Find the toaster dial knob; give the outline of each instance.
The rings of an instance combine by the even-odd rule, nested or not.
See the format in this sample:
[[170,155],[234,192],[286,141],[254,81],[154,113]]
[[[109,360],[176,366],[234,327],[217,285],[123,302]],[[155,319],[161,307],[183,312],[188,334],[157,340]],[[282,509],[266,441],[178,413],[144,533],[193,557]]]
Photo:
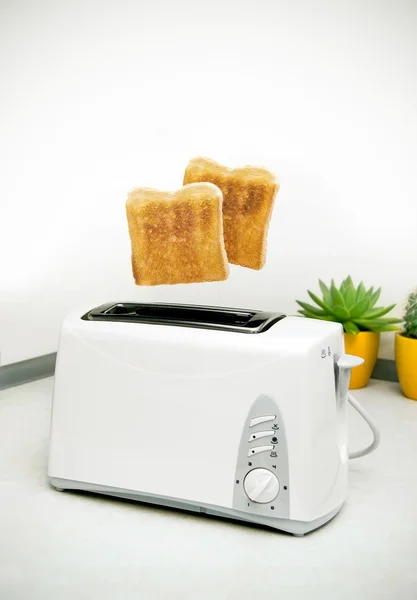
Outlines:
[[255,468],[246,475],[244,482],[244,488],[247,495],[252,501],[259,503],[268,503],[273,501],[278,494],[280,486],[278,479],[271,471],[263,468]]

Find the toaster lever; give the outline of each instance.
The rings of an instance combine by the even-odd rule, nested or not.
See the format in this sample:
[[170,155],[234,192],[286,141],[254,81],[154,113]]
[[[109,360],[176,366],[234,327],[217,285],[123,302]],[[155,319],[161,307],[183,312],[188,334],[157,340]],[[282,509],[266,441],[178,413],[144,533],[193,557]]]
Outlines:
[[349,388],[351,369],[360,365],[365,361],[362,358],[354,355],[346,354],[341,354],[336,362],[337,367],[336,372],[336,397],[339,403],[345,398]]
[[346,354],[342,354],[337,361],[337,364],[340,369],[351,369],[362,364],[364,361],[362,358],[354,355]]

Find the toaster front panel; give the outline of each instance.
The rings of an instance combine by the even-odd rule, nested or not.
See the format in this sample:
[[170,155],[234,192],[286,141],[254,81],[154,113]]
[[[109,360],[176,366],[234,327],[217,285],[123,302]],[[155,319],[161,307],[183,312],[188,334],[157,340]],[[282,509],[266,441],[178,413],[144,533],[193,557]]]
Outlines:
[[[188,347],[178,339],[175,346],[161,344],[151,340],[124,339],[124,357],[129,353],[127,347],[131,344],[131,355],[135,355],[136,367],[122,359],[117,351],[120,340],[109,335],[108,346],[66,331],[62,334],[56,373],[52,420],[49,473],[51,477],[87,482],[232,508],[236,468],[236,459],[245,422],[251,406],[260,393],[260,381],[265,381],[264,371],[270,374],[270,368],[263,366],[271,360],[270,355],[249,358],[242,355],[243,370],[235,371],[236,351],[231,348],[219,351],[219,346],[205,347],[205,369],[195,373],[192,368],[196,358],[196,345]],[[178,368],[175,373],[161,371],[158,366],[170,364],[170,356]],[[188,374],[180,369],[186,364],[191,365]]]
[[[334,389],[332,357],[321,358],[320,347],[293,333],[292,327],[301,327],[302,319],[284,319],[266,333],[250,335],[217,331],[202,332],[194,329],[123,324],[112,326],[101,323],[69,323],[62,329],[56,369],[51,431],[49,473],[51,477],[157,495],[248,512],[308,520],[316,518],[314,506],[323,508],[323,499],[328,498],[331,504],[339,463],[339,452],[334,440]],[[256,445],[278,445],[278,449],[257,453],[252,462],[247,455],[252,444],[249,440],[250,420],[274,415],[270,430],[259,421],[252,427],[255,434],[268,431],[264,438],[256,436]],[[250,496],[264,499],[273,496],[274,504],[252,500]],[[272,424],[279,427],[280,435],[271,437]],[[270,476],[277,470],[276,481]]]

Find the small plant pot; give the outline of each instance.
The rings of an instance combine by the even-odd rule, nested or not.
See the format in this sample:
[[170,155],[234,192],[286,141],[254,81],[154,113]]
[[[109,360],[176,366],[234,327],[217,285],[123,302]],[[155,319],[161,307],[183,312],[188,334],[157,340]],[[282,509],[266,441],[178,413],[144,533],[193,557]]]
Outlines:
[[405,397],[413,400],[417,400],[417,339],[409,338],[397,333],[395,339],[395,356],[397,371],[401,389]]
[[376,332],[361,332],[357,334],[344,334],[345,348],[346,353],[358,356],[364,359],[364,363],[357,367],[353,368],[350,381],[349,389],[359,389],[365,387],[368,383],[374,368],[378,354],[380,339],[380,333]]

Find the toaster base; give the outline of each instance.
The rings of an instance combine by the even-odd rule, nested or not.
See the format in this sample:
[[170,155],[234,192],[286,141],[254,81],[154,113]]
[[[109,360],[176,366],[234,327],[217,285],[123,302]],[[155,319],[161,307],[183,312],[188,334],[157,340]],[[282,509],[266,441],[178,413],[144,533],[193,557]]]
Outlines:
[[234,509],[225,508],[203,503],[196,504],[192,502],[168,497],[142,493],[125,489],[53,477],[50,477],[50,483],[57,491],[74,490],[91,492],[145,503],[194,512],[202,514],[265,526],[292,534],[296,536],[302,536],[322,526],[336,516],[342,505],[321,517],[309,522],[281,518],[253,515]]

